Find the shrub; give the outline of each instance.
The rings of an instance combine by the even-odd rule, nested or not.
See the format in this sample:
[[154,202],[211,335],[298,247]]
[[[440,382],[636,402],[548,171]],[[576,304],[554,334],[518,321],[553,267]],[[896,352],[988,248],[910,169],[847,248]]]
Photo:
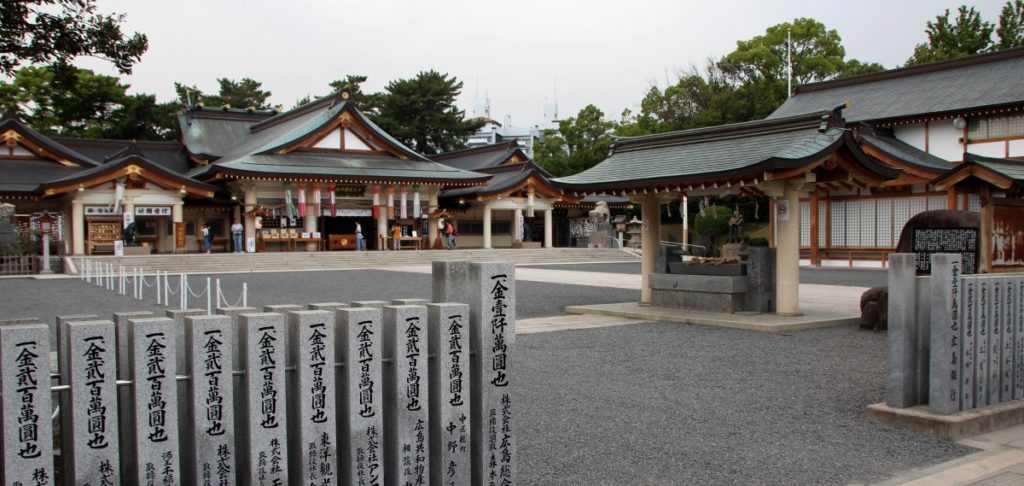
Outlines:
[[748,246],[755,247],[768,247],[769,245],[768,239],[763,237],[748,237],[747,242]]
[[727,207],[721,206],[710,206],[705,208],[704,212],[697,215],[694,220],[694,229],[700,234],[708,237],[713,240],[728,232],[728,223],[731,217],[731,212]]

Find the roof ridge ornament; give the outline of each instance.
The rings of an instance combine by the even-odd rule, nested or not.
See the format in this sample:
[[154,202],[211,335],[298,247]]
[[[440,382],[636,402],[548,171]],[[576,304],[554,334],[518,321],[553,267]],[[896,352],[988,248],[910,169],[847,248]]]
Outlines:
[[842,111],[850,106],[850,101],[848,99],[842,103],[833,107],[826,113],[822,115],[818,130],[821,134],[832,128],[845,128],[845,120],[842,114]]

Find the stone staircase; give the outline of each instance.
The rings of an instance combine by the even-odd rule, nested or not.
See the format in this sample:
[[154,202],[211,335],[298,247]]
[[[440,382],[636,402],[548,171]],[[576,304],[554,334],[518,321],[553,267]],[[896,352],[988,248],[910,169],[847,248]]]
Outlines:
[[118,257],[71,257],[75,273],[82,271],[83,258],[90,261],[108,263],[129,268],[137,267],[148,273],[159,270],[171,273],[205,274],[242,272],[322,270],[422,265],[438,260],[500,261],[520,264],[593,263],[640,261],[636,255],[625,250],[617,249],[554,248],[550,249],[498,249],[436,250],[370,251],[312,252],[237,254],[230,253],[132,256]]

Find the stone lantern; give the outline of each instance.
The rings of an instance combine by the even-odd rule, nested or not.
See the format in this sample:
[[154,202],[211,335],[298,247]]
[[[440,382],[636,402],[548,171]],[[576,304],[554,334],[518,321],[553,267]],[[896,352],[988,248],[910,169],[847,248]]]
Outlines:
[[642,242],[643,222],[634,216],[627,224],[627,232],[630,236],[630,242],[635,250]]

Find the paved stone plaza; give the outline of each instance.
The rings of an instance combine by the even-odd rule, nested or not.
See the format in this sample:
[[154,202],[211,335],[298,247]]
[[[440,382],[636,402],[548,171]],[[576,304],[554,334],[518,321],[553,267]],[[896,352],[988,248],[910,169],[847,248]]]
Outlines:
[[[974,452],[968,447],[870,423],[865,417],[866,406],[884,399],[886,336],[849,327],[774,334],[665,323],[595,320],[595,327],[549,332],[527,324],[560,315],[567,305],[637,301],[640,291],[609,284],[574,285],[520,280],[517,285],[519,319],[534,332],[520,334],[514,364],[519,376],[518,401],[520,405],[519,484],[843,484],[882,481],[913,469],[935,465]],[[243,281],[249,284],[249,306],[317,302],[430,297],[430,274],[373,270],[236,274],[220,276],[227,297],[235,299]],[[161,308],[70,279],[39,280],[1,279],[0,314],[7,318],[35,316],[51,322],[57,315],[137,310],[163,312]],[[628,279],[636,272],[629,265],[536,267],[556,272],[563,267],[574,280],[585,271],[620,274]],[[205,281],[205,276],[192,278],[192,286]]]

